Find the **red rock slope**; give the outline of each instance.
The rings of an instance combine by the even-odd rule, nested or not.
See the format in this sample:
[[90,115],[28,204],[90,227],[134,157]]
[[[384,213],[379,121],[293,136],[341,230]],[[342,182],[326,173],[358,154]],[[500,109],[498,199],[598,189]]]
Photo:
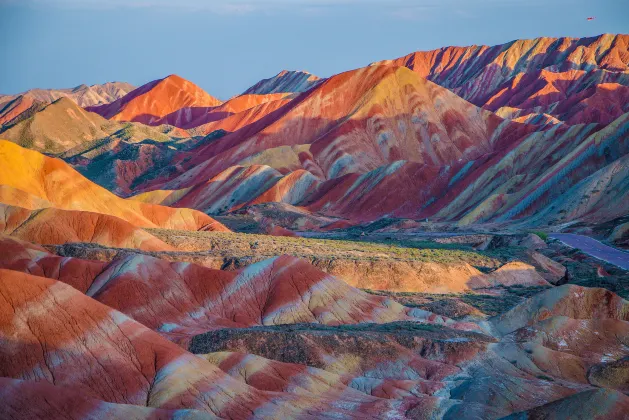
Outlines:
[[[212,131],[219,130],[234,131],[235,127],[232,121],[249,120],[246,116],[255,111],[246,113],[244,112],[256,108],[255,113],[260,118],[280,106],[290,101],[290,94],[284,93],[276,93],[274,94],[257,95],[251,94],[241,95],[233,98],[220,105],[208,107],[203,107],[195,106],[178,109],[172,113],[167,115],[160,119],[150,122],[151,125],[169,124],[184,129],[196,129],[191,132],[195,133],[209,134]],[[270,102],[274,106],[268,106]]]
[[[474,104],[495,110],[504,105],[515,106],[529,113],[547,112],[569,123],[594,122],[606,123],[628,110],[616,109],[611,116],[597,114],[593,109],[576,120],[569,109],[586,98],[594,97],[593,102],[600,96],[610,96],[608,88],[598,86],[610,82],[615,90],[629,85],[629,35],[604,35],[588,38],[539,38],[527,40],[519,40],[496,46],[445,47],[437,50],[413,53],[398,59],[380,62],[406,66],[420,75],[453,91]],[[577,105],[580,110],[584,105]]]
[[[170,262],[139,254],[122,256],[109,263],[57,257],[36,246],[10,237],[0,237],[0,245],[13,253],[0,258],[0,268],[6,268],[56,279],[69,284],[100,302],[120,311],[146,326],[180,342],[187,343],[194,335],[219,328],[306,323],[340,325],[370,322],[377,323],[411,320],[464,328],[478,329],[471,324],[457,323],[448,318],[420,310],[407,308],[387,298],[365,293],[297,258],[285,256],[270,259],[252,265],[237,273],[210,269],[190,263]],[[68,271],[59,271],[65,264]]]
[[165,78],[148,83],[138,88],[121,98],[109,104],[95,107],[87,107],[89,111],[98,113],[106,118],[121,121],[135,121],[148,124],[182,109],[194,107],[213,107],[221,104],[221,101],[213,97],[194,84],[176,75],[171,75]]
[[[324,386],[307,391],[275,392],[258,389],[232,377],[207,360],[189,353],[128,317],[82,294],[68,285],[52,280],[8,270],[0,270],[0,333],[11,338],[11,342],[2,341],[0,355],[0,375],[5,383],[24,388],[19,398],[12,392],[1,392],[0,397],[13,413],[28,400],[41,403],[47,393],[55,394],[45,404],[53,407],[72,396],[78,396],[79,400],[73,408],[65,407],[62,412],[70,412],[81,406],[91,407],[93,403],[85,399],[99,400],[109,404],[123,404],[165,410],[194,409],[222,418],[244,419],[249,418],[293,418],[316,419],[333,412],[336,418],[401,418],[411,409],[438,416],[443,415],[448,408],[441,407],[436,397],[413,396],[401,401],[380,399],[342,386]],[[107,405],[113,410],[133,408]],[[168,414],[143,409],[148,414]],[[21,380],[26,382],[7,381],[7,379]],[[21,413],[16,418],[28,418]],[[286,375],[292,371],[284,368]],[[188,412],[194,419],[195,412]]]
[[517,124],[508,123],[490,112],[480,110],[447,90],[425,80],[403,67],[379,66],[360,69],[334,76],[289,103],[278,112],[199,148],[193,159],[185,163],[188,172],[162,186],[166,189],[178,189],[206,181],[225,169],[263,152],[267,156],[283,153],[284,146],[311,145],[295,159],[296,163],[291,169],[303,167],[319,177],[331,179],[347,174],[367,172],[400,159],[406,159],[430,165],[446,165],[473,158],[508,145],[530,129]]
[[24,240],[45,245],[73,243],[87,243],[98,244],[109,247],[137,249],[148,251],[167,251],[173,248],[149,233],[123,220],[113,216],[91,212],[50,208],[35,210],[30,210],[0,203],[0,232]]
[[[566,411],[578,406],[580,399],[605,402],[585,411],[592,418],[622,414],[625,401],[614,390],[613,375],[623,374],[622,360],[629,331],[629,303],[611,292],[568,285],[546,290],[483,325],[496,332],[495,337],[447,327],[458,325],[423,310],[405,308],[388,299],[356,291],[295,258],[280,257],[251,266],[239,273],[224,273],[185,263],[171,263],[144,256],[126,256],[107,264],[55,256],[34,245],[6,238],[1,244],[13,253],[0,256],[0,333],[11,340],[0,341],[0,378],[12,390],[0,392],[0,400],[12,413],[31,412],[75,398],[79,400],[71,407],[60,408],[65,413],[80,407],[98,407],[167,416],[175,413],[154,412],[149,409],[173,410],[192,409],[227,418],[320,418],[334,412],[335,418],[440,418],[449,415],[459,418],[498,418],[521,411],[546,412],[559,404]],[[189,346],[196,356],[166,340],[167,336],[187,346],[194,331],[200,331]],[[417,319],[424,323],[397,322],[374,325],[365,322]],[[70,282],[76,289],[57,281],[26,274],[31,272]],[[598,396],[592,382],[608,388]],[[125,311],[124,315],[101,302]],[[77,279],[76,272],[91,274]]]

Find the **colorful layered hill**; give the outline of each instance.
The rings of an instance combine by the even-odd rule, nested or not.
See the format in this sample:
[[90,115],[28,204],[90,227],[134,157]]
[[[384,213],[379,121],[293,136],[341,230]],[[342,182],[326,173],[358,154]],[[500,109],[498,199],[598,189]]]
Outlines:
[[271,94],[246,94],[235,97],[218,106],[204,107],[188,107],[180,109],[158,120],[150,122],[150,125],[167,124],[184,129],[193,129],[189,132],[198,135],[206,135],[216,130],[234,131],[238,128],[244,126],[250,119],[245,116],[252,115],[261,117],[270,112],[268,104],[276,108],[290,100],[291,93],[273,93]]
[[7,418],[21,419],[46,416],[46,409],[79,416],[87,409],[92,417],[157,418],[357,418],[435,418],[488,419],[525,416],[522,412],[544,415],[585,410],[580,418],[625,418],[629,400],[624,391],[626,340],[629,336],[629,302],[608,290],[567,285],[546,289],[480,322],[460,322],[422,309],[405,307],[389,298],[360,291],[296,258],[284,256],[262,261],[236,273],[213,270],[190,263],[170,262],[138,254],[121,255],[112,261],[97,261],[56,255],[39,246],[13,238],[1,237],[0,271],[0,332],[11,339],[0,341],[0,401]]
[[24,119],[28,118],[45,107],[46,103],[35,99],[29,96],[19,95],[19,96],[5,100],[0,98],[0,130],[4,130],[5,128],[16,124]]
[[[596,221],[620,216],[628,210],[624,204],[609,207],[608,203],[626,203],[627,190],[618,183],[625,168],[626,140],[626,68],[620,65],[626,47],[625,36],[602,36],[598,38],[520,41],[496,47],[445,49],[432,53],[418,53],[399,61],[333,76],[243,127],[233,127],[195,150],[194,157],[178,159],[168,168],[168,177],[158,176],[138,187],[142,190],[160,190],[159,194],[143,196],[142,200],[189,206],[217,214],[264,202],[280,202],[300,206],[320,214],[364,221],[387,215],[417,218],[428,217],[464,223],[505,222],[518,219],[530,224],[554,224],[576,217]],[[510,70],[500,72],[486,85],[468,89],[476,94],[508,82],[524,91],[505,90],[512,100],[482,103],[485,108],[493,109],[513,123],[475,107],[453,94],[419,76],[424,75],[459,93],[474,80],[486,80],[498,61]],[[589,177],[604,177],[597,187],[589,187],[599,199],[579,200],[577,185]],[[534,81],[539,76],[559,92],[543,101]],[[553,207],[554,199],[566,204]],[[223,120],[211,124],[219,129]],[[531,217],[543,211],[546,217]],[[421,64],[430,57],[430,66]],[[240,118],[240,112],[228,118]],[[243,112],[259,111],[257,107]]]
[[[629,35],[618,35],[607,34],[596,37],[586,38],[539,38],[528,40],[519,40],[495,46],[445,47],[437,50],[413,53],[397,59],[376,63],[406,66],[422,76],[451,90],[474,104],[493,110],[506,106],[521,108],[525,114],[547,113],[569,123],[590,122],[608,123],[626,111],[626,88],[629,84]],[[574,116],[581,113],[578,119]],[[594,106],[588,108],[588,103]]]
[[[187,168],[195,168],[167,184],[188,187],[196,181],[206,180],[223,170],[255,155],[282,153],[281,147],[307,145],[309,150],[295,159],[290,155],[284,155],[284,160],[298,163],[291,169],[304,168],[325,179],[335,178],[349,173],[365,172],[404,158],[430,165],[450,164],[466,157],[486,153],[509,142],[526,131],[527,127],[507,122],[489,112],[480,110],[445,89],[423,79],[403,67],[379,66],[365,68],[334,76],[310,91],[302,94],[271,115],[241,130],[229,134],[197,149],[197,157],[185,163]],[[494,131],[501,136],[493,138]]]
[[[0,419],[62,418],[251,419],[263,418],[336,419],[475,419],[524,418],[629,419],[629,306],[626,276],[618,269],[537,235],[434,235],[435,243],[394,240],[392,231],[437,226],[466,229],[530,231],[541,226],[602,229],[614,240],[623,241],[629,206],[628,36],[524,40],[494,47],[446,48],[354,70],[323,79],[301,72],[284,72],[223,103],[178,76],[170,76],[125,93],[125,86],[78,87],[75,101],[46,91],[0,98],[0,162]],[[344,229],[340,236],[362,238],[366,230],[386,236],[385,243],[278,237],[309,234],[295,231]],[[274,237],[233,233],[207,214],[219,214],[236,227],[255,226]]]
[[138,88],[121,98],[109,104],[93,107],[87,107],[88,111],[97,113],[108,119],[119,121],[135,121],[150,124],[159,119],[172,114],[180,110],[195,107],[205,108],[220,105],[221,101],[213,97],[194,84],[176,75],[171,75],[165,78],[148,83]]
[[[14,418],[28,418],[46,407],[57,407],[64,413],[90,409],[93,415],[131,412],[135,409],[144,415],[154,415],[164,418],[279,418],[297,418],[312,419],[325,417],[332,413],[347,419],[405,417],[405,413],[442,416],[447,410],[437,397],[411,394],[400,400],[376,397],[352,388],[339,380],[338,376],[297,364],[281,364],[262,358],[253,366],[248,367],[252,375],[251,381],[232,377],[224,365],[225,371],[207,359],[194,355],[129,317],[58,281],[3,269],[0,273],[0,293],[11,297],[0,304],[1,317],[19,308],[22,320],[16,325],[0,324],[4,333],[10,333],[14,344],[10,347],[3,342],[2,381],[8,388],[2,395],[4,410]],[[289,380],[292,372],[298,387],[288,386],[285,392],[278,390],[277,385],[269,389],[262,377],[274,373]],[[20,355],[22,363],[6,363]],[[35,349],[35,343],[44,343],[44,351]],[[35,306],[45,305],[46,311],[36,311]],[[422,368],[418,359],[415,369],[419,372]],[[480,411],[472,404],[468,410]]]
[[80,85],[75,88],[58,90],[50,89],[35,89],[16,95],[0,95],[0,132],[5,131],[21,122],[30,118],[50,104],[65,99],[75,103],[78,107],[82,107],[106,104],[124,96],[135,88],[128,83],[112,82],[107,84],[90,86]]
[[39,243],[58,244],[69,242],[96,242],[104,245],[157,250],[171,248],[139,228],[159,227],[173,229],[196,230],[227,230],[224,226],[202,213],[187,209],[177,209],[141,203],[120,198],[85,178],[61,160],[47,157],[37,152],[22,148],[8,141],[0,141],[0,201],[4,218],[2,231]]
[[2,138],[12,141],[20,145],[38,151],[52,154],[61,153],[78,146],[92,142],[99,139],[104,139],[119,129],[119,125],[112,123],[96,114],[85,111],[71,100],[65,97],[56,101],[21,121],[2,131]]
[[25,147],[51,155],[60,155],[66,158],[89,152],[94,156],[97,150],[108,150],[115,149],[120,142],[127,144],[152,143],[165,143],[190,137],[187,133],[174,127],[164,126],[151,127],[137,123],[126,123],[106,120],[99,115],[85,110],[67,98],[61,98],[50,104],[46,104],[39,102],[30,102],[30,109],[17,109],[18,115],[11,123],[0,128],[0,137],[14,142]]
[[98,85],[98,84],[89,86],[84,84],[68,89],[34,89],[15,95],[0,96],[0,104],[20,97],[24,97],[44,103],[51,103],[61,98],[65,97],[70,99],[78,105],[82,107],[93,106],[105,104],[115,101],[135,89],[135,86],[124,82],[110,82]]
[[[329,193],[327,210],[339,215],[343,210],[333,208],[336,204],[352,202],[342,197],[352,193],[364,195],[399,168],[414,168],[415,174],[401,175],[400,182],[424,188],[424,194],[414,194],[415,199],[427,202],[468,162],[499,150],[506,150],[533,130],[530,126],[512,123],[468,103],[451,92],[420,77],[404,67],[386,66],[373,66],[331,77],[314,88],[292,100],[277,111],[251,125],[196,148],[195,156],[176,167],[188,170],[157,188],[170,191],[179,190],[176,201],[194,203],[194,207],[214,212],[221,201],[229,204],[224,210],[232,210],[252,201],[279,200],[301,205]],[[379,206],[369,203],[370,212],[358,205],[351,216],[362,211],[364,220],[398,209],[410,197],[402,195]],[[453,168],[440,177],[434,177],[445,165]],[[286,174],[285,187],[278,185],[282,176]],[[250,166],[246,171],[233,165]],[[433,184],[427,184],[421,179],[430,179]],[[277,193],[267,192],[270,188],[277,189]],[[348,93],[337,99],[340,91]],[[358,186],[364,180],[366,186]],[[155,189],[153,184],[146,189]]]
[[275,76],[267,79],[264,79],[252,86],[243,93],[246,94],[261,94],[284,93],[297,93],[306,91],[320,82],[320,78],[307,72],[301,71],[293,71],[283,70]]
[[[194,208],[214,215],[266,203],[282,203],[316,215],[346,219],[350,225],[389,216],[441,220],[463,224],[520,222],[531,225],[563,223],[572,217],[597,222],[625,213],[626,191],[620,179],[625,170],[628,73],[626,35],[604,35],[599,37],[523,40],[493,47],[451,47],[419,53],[319,80],[303,72],[284,72],[223,103],[176,75],[152,82],[107,105],[87,108],[111,120],[78,109],[65,99],[41,109],[39,103],[12,103],[5,114],[14,124],[5,131],[5,138],[46,153],[58,154],[89,178],[116,193],[149,203]],[[577,195],[586,190],[589,200],[581,200]],[[137,121],[122,125],[116,121]]]

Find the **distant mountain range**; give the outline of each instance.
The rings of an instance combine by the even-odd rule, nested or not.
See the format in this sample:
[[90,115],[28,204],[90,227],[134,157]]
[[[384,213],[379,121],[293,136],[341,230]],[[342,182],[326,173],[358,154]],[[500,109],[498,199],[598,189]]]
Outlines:
[[364,223],[383,217],[429,219],[463,225],[485,223],[531,226],[574,222],[601,223],[629,212],[628,189],[622,181],[627,169],[629,102],[629,35],[605,35],[599,37],[520,40],[497,46],[449,47],[371,64],[366,67],[322,79],[305,72],[284,71],[249,88],[246,92],[223,103],[175,74],[134,89],[119,83],[57,91],[33,91],[3,100],[0,112],[3,128],[0,136],[23,146],[63,158],[90,179],[127,198],[140,193],[143,201],[193,208],[215,215],[267,203],[281,203],[351,224]]

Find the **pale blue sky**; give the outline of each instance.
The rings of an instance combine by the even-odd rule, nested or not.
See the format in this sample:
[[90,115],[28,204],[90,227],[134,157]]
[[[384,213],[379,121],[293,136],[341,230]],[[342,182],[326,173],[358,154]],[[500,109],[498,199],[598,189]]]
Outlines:
[[[604,33],[629,33],[629,0],[270,0],[0,0],[0,93],[15,93],[32,88],[57,88],[111,81],[127,81],[137,85],[175,73],[196,83],[213,95],[225,99],[244,90],[260,79],[272,76],[283,69],[307,70],[321,77],[366,65],[373,61],[397,57],[418,50],[427,50],[449,45],[496,44],[516,39],[543,36],[589,36]],[[596,20],[588,23],[587,16],[595,16]]]

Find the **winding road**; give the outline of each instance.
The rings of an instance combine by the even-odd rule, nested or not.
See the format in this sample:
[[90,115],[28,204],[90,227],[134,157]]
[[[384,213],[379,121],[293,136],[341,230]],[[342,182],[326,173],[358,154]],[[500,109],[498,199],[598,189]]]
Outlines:
[[623,251],[606,245],[592,238],[582,235],[563,233],[554,233],[549,235],[549,237],[556,239],[573,248],[578,249],[594,257],[615,265],[625,270],[629,270],[629,252]]

